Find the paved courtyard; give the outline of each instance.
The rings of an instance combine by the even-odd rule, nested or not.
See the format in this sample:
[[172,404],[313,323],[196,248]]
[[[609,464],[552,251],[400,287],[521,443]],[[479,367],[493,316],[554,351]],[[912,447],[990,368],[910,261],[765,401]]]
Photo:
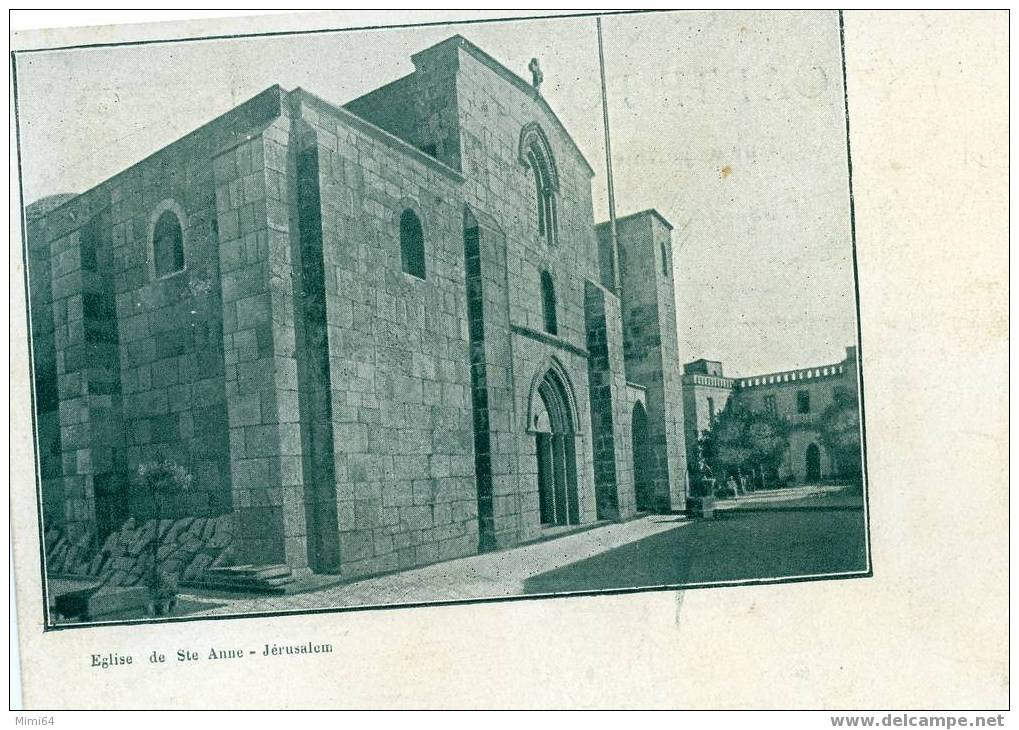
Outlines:
[[292,596],[243,596],[227,593],[182,595],[179,607],[189,615],[211,615],[384,605],[489,598],[523,595],[812,575],[866,571],[864,516],[859,496],[799,490],[776,500],[774,494],[750,495],[718,511],[714,520],[691,520],[683,517],[655,515],[620,524],[611,524],[512,549],[444,562],[412,570],[355,581]]

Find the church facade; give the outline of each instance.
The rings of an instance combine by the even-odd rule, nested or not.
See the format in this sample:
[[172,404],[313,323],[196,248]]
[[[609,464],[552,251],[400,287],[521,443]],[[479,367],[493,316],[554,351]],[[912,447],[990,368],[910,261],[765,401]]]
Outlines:
[[66,199],[40,201],[26,210],[35,401],[44,525],[95,549],[126,520],[152,517],[137,475],[146,464],[172,461],[191,474],[190,487],[171,498],[170,518],[232,516],[231,561],[348,576],[375,574],[518,544],[581,525],[685,508],[687,473],[669,222],[650,210],[596,226],[592,215],[591,167],[539,91],[459,35],[413,56],[415,72],[340,107],[303,90],[272,87],[89,191]]

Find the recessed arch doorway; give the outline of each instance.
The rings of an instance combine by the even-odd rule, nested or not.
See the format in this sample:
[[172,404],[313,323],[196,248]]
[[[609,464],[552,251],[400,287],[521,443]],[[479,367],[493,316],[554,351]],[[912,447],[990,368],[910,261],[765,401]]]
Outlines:
[[654,507],[654,494],[653,463],[654,455],[650,440],[647,412],[643,404],[638,401],[634,406],[631,419],[631,434],[633,453],[634,485],[636,508],[640,512],[652,511]]
[[805,477],[808,482],[815,482],[820,480],[821,476],[821,459],[820,450],[816,443],[811,443],[807,448],[805,454]]
[[530,430],[535,434],[540,522],[544,526],[557,526],[579,524],[580,518],[577,484],[575,426],[565,385],[556,371],[549,369],[541,380],[532,404]]

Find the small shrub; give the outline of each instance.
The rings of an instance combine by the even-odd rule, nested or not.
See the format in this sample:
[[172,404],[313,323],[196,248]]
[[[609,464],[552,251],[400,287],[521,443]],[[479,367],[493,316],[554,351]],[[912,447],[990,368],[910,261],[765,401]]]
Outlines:
[[[157,523],[166,517],[165,512],[168,501],[177,499],[189,490],[193,483],[193,477],[186,468],[169,459],[162,458],[157,460],[140,464],[137,470],[137,485],[152,503],[153,516]],[[153,615],[168,615],[172,613],[178,589],[177,576],[163,570],[162,561],[157,559],[159,542],[158,531],[151,541],[152,559],[152,568],[147,583],[152,592],[153,605],[152,610]]]
[[193,478],[186,468],[168,459],[161,459],[156,461],[141,463],[137,470],[137,476],[140,487],[154,500],[158,511],[162,506],[161,501],[174,497],[188,490],[192,486]]

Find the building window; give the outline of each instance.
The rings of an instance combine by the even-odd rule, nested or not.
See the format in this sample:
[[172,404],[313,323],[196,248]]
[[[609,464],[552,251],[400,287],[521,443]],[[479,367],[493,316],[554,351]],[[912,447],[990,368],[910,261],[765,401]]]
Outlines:
[[715,409],[714,402],[713,398],[709,397],[708,396],[707,401],[708,418],[709,424],[713,425],[715,418]]
[[773,416],[777,415],[777,410],[776,397],[773,395],[766,395],[764,401],[765,411],[769,414]]
[[558,174],[548,141],[541,129],[535,124],[529,124],[522,130],[520,144],[520,160],[530,171],[533,177],[537,212],[537,230],[539,237],[544,237],[549,244],[558,243],[558,215],[557,206]]
[[662,273],[665,278],[669,278],[670,274],[669,268],[669,261],[667,249],[664,243],[660,243],[660,247],[661,259]]
[[541,272],[541,290],[544,326],[545,331],[551,334],[558,334],[556,305],[557,303],[553,279],[547,271]]
[[401,214],[400,223],[401,263],[403,271],[420,279],[425,279],[425,257],[423,233],[420,220],[413,210],[407,209]]
[[98,226],[99,222],[99,218],[95,218],[81,229],[79,234],[81,269],[87,271],[97,271],[97,240],[99,236]]
[[810,412],[810,395],[808,390],[801,390],[797,392],[797,412],[800,414],[806,414]]
[[181,225],[177,215],[173,211],[167,210],[158,217],[153,234],[153,252],[155,273],[157,277],[163,277],[184,270],[184,261],[183,238]]
[[556,243],[557,216],[555,195],[551,187],[549,170],[543,159],[536,151],[532,149],[527,157],[534,175],[538,218],[538,235],[547,238],[549,243]]

